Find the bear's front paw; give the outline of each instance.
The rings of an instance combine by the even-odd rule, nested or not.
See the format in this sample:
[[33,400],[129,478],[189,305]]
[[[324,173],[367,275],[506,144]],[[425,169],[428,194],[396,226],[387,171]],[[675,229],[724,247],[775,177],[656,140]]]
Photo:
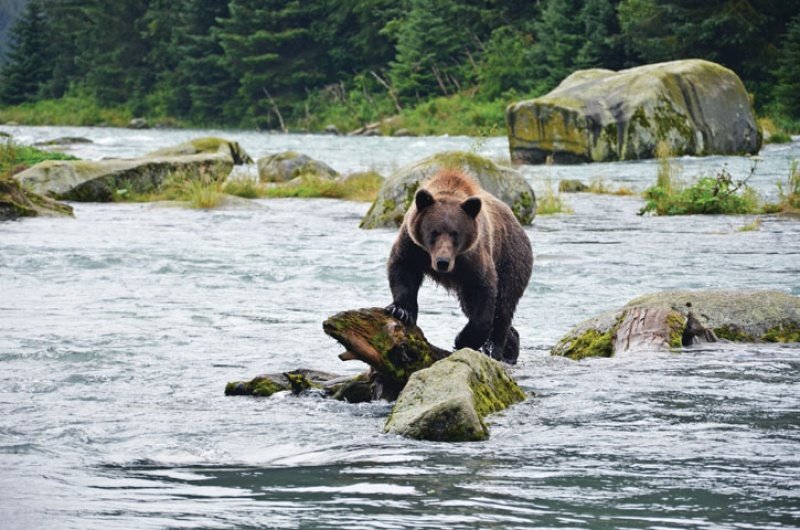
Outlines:
[[395,318],[396,318],[405,324],[409,326],[415,325],[416,320],[416,316],[412,314],[412,312],[400,306],[395,303],[393,303],[388,306],[384,309],[389,313]]

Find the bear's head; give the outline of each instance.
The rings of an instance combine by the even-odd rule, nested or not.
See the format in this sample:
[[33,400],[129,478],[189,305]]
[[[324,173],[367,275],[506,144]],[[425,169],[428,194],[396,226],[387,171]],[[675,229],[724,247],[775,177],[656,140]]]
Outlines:
[[479,197],[470,197],[462,201],[448,196],[436,198],[427,190],[419,189],[415,196],[416,214],[409,231],[412,239],[417,245],[425,249],[430,256],[432,269],[437,272],[448,273],[453,271],[457,256],[469,250],[476,244],[478,236],[478,217],[483,203]]

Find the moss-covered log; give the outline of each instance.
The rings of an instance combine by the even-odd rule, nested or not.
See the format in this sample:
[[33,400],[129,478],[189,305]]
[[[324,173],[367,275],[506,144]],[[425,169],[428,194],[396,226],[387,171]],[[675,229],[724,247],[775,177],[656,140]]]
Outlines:
[[370,366],[375,375],[374,383],[383,386],[382,397],[393,400],[413,372],[427,367],[450,354],[448,350],[441,349],[429,343],[420,329],[416,326],[408,326],[381,308],[368,308],[342,312],[332,316],[323,323],[324,331],[344,346],[347,351],[339,356],[343,360],[361,360]]

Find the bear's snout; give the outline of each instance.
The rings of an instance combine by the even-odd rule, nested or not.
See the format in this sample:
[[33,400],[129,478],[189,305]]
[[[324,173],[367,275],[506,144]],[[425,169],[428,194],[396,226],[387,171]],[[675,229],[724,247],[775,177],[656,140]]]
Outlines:
[[449,272],[450,264],[450,260],[439,257],[435,261],[436,270],[440,272]]

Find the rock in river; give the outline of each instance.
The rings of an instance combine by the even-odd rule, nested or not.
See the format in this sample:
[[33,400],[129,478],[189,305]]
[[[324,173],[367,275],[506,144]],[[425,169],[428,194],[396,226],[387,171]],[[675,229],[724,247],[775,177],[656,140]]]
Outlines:
[[325,163],[313,159],[307,155],[291,151],[286,151],[258,159],[257,163],[260,182],[288,182],[299,176],[308,175],[325,179],[336,179],[340,174]]
[[499,166],[488,159],[471,153],[454,151],[439,153],[402,168],[386,179],[379,191],[376,199],[360,224],[361,228],[398,227],[402,222],[404,214],[410,205],[421,182],[437,173],[440,169],[456,167],[477,178],[482,188],[501,200],[510,207],[519,221],[524,225],[531,224],[536,212],[536,202],[533,190],[521,174],[510,168]]
[[676,349],[696,343],[723,340],[738,342],[800,342],[800,298],[777,291],[731,290],[704,290],[700,291],[672,291],[655,293],[634,299],[620,309],[612,310],[578,324],[560,340],[550,353],[577,359],[594,356],[609,357],[630,350],[662,350]]
[[475,350],[462,349],[424,369],[413,373],[398,398],[384,428],[385,432],[403,435],[411,438],[438,441],[476,441],[488,438],[489,432],[484,420],[487,415],[503,410],[525,398],[525,394],[506,372],[502,364]]
[[96,202],[106,202],[114,200],[116,192],[122,189],[139,193],[149,193],[157,190],[168,175],[181,171],[200,174],[216,171],[229,173],[236,163],[241,163],[250,159],[238,143],[216,138],[199,138],[189,142],[154,152],[139,158],[129,159],[44,161],[16,175],[16,179],[26,188],[39,194],[65,200]]
[[743,83],[733,71],[712,62],[692,59],[647,65],[617,72],[599,69],[583,70],[573,73],[551,92],[538,98],[509,105],[506,115],[512,162],[526,164],[542,164],[551,156],[556,163],[596,162],[653,158],[658,142],[665,142],[675,155],[709,155],[756,154],[760,148],[761,138],[749,97]]

